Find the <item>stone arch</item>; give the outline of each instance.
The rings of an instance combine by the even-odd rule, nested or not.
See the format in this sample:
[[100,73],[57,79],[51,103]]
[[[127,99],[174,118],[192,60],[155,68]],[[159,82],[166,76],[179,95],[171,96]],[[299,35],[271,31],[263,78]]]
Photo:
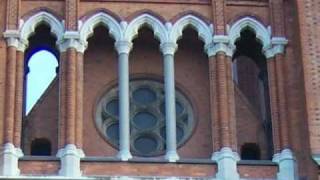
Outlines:
[[89,37],[93,34],[94,29],[97,25],[102,24],[108,28],[109,32],[110,35],[117,41],[119,41],[123,39],[123,28],[122,26],[116,19],[109,15],[104,12],[100,12],[96,14],[95,14],[87,19],[82,25],[79,32],[80,32],[80,39],[84,42],[86,42]]
[[156,38],[162,43],[167,42],[168,38],[168,35],[167,30],[164,24],[157,18],[149,14],[145,14],[147,13],[143,14],[142,14],[132,20],[128,25],[125,31],[124,36],[126,40],[131,41],[138,35],[138,30],[144,25],[150,26],[153,31]]
[[206,45],[211,43],[212,41],[213,34],[213,30],[212,26],[208,25],[204,21],[197,17],[189,14],[189,15],[184,16],[177,20],[173,25],[169,35],[171,41],[176,42],[182,37],[183,30],[189,25],[197,31],[200,38],[204,43]]
[[271,41],[271,31],[261,23],[255,19],[251,17],[245,17],[235,22],[230,28],[228,32],[231,43],[232,44],[234,45],[236,41],[240,38],[241,34],[240,34],[242,30],[246,29],[244,28],[249,28],[253,30],[256,35],[257,39],[259,39],[261,42],[263,46],[263,49],[267,49],[270,45]]
[[20,29],[20,34],[21,40],[25,42],[27,45],[28,39],[34,32],[36,27],[41,23],[47,23],[50,28],[51,33],[55,35],[57,39],[57,42],[61,41],[63,38],[64,30],[64,26],[62,22],[58,20],[55,16],[50,13],[43,11],[41,11],[27,19],[22,25]]

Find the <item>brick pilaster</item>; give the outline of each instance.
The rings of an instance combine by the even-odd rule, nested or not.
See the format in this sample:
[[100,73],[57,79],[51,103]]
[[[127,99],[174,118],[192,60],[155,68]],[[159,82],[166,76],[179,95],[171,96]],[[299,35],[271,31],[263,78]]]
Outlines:
[[274,57],[269,59],[268,62],[268,70],[269,88],[270,94],[271,112],[273,131],[273,141],[275,154],[286,148],[289,148],[290,144],[289,131],[289,125],[287,115],[288,110],[287,109],[287,101],[285,83],[284,69],[283,64],[284,59],[283,54],[278,54]]
[[15,102],[14,127],[14,143],[15,147],[20,148],[21,144],[21,132],[22,126],[23,106],[23,89],[24,79],[24,52],[20,51],[17,51],[16,73],[16,85],[15,98]]
[[7,11],[6,24],[6,28],[9,29],[18,29],[19,25],[20,11],[20,0],[7,0]]
[[79,0],[66,0],[65,13],[66,18],[65,16],[66,22],[65,20],[66,29],[69,30],[75,31],[77,30],[78,12],[78,8]]
[[76,146],[81,149],[83,144],[83,132],[82,134],[83,128],[83,83],[84,79],[83,54],[82,52],[77,52],[76,72],[76,81],[77,85],[76,90],[77,94],[76,95],[76,137]]
[[284,5],[283,0],[271,0],[269,1],[270,9],[270,14],[273,33],[273,36],[283,36],[285,33],[285,29],[284,12]]
[[270,102],[271,114],[273,133],[273,137],[274,151],[277,152],[281,152],[280,137],[279,123],[278,125],[279,119],[279,112],[278,101],[277,86],[276,67],[275,62],[272,57],[270,60],[269,58],[267,62],[268,70],[269,92],[270,96]]
[[289,125],[287,115],[288,114],[287,105],[286,86],[285,88],[286,83],[284,69],[284,59],[283,54],[277,54],[275,57],[276,70],[277,78],[277,87],[279,110],[279,116],[280,120],[279,122],[281,146],[282,149],[289,148],[290,144],[289,133]]
[[209,56],[209,73],[210,93],[210,107],[211,111],[210,115],[211,119],[212,134],[213,148],[213,152],[216,152],[220,150],[221,146],[219,129],[220,125],[219,120],[219,110],[217,98],[218,98],[217,80],[217,72],[216,70],[217,62],[215,58],[215,56],[211,56],[210,58]]
[[213,58],[215,62],[210,62],[209,66],[211,70],[215,71],[210,79],[210,82],[213,89],[212,91],[213,95],[212,104],[214,109],[213,112],[213,127],[214,127],[213,131],[218,131],[213,134],[215,139],[213,140],[220,139],[216,142],[214,142],[215,146],[221,146],[219,147],[214,147],[214,150],[219,149],[224,147],[228,147],[234,150],[237,150],[236,130],[235,113],[234,87],[231,70],[231,58],[227,56],[224,52],[218,52],[214,58]]
[[213,14],[214,24],[213,22],[215,29],[215,34],[218,35],[224,35],[225,33],[225,0],[212,0],[211,2],[212,4]]
[[15,104],[15,99],[16,79],[16,47],[12,46],[8,46],[7,49],[6,75],[5,90],[5,102],[4,123],[4,142],[2,143],[13,143],[14,129],[14,124]]
[[61,145],[71,144],[75,144],[75,133],[76,129],[75,129],[76,107],[76,89],[77,91],[76,82],[76,67],[77,53],[75,49],[73,48],[68,48],[66,52],[65,58],[61,59],[60,64],[61,62],[61,74],[60,72],[61,83],[60,94],[61,92],[60,101],[60,112],[62,112],[60,117],[60,121],[64,122],[64,126],[62,130],[63,131],[65,131],[64,144]]

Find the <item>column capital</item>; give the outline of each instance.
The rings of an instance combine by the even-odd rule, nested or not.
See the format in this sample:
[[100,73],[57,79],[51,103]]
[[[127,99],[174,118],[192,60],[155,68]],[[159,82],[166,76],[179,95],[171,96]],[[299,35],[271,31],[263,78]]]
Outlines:
[[64,35],[62,40],[61,41],[56,44],[58,44],[59,50],[60,52],[64,52],[68,50],[67,49],[71,48],[75,48],[77,52],[85,53],[84,52],[87,47],[87,42],[81,41],[80,39],[79,32],[75,31],[66,31]]
[[278,54],[283,54],[285,51],[285,47],[288,43],[288,40],[286,38],[282,37],[274,37],[271,39],[271,43],[268,47],[263,50],[266,57],[268,59],[272,58]]
[[177,43],[173,42],[165,42],[160,45],[160,49],[164,56],[165,55],[174,55],[177,50],[178,46]]
[[215,35],[212,42],[206,45],[205,46],[205,50],[208,56],[210,57],[215,55],[219,52],[224,52],[227,56],[232,57],[235,49],[235,46],[231,44],[230,43],[229,37],[224,35]]
[[14,47],[18,48],[19,46],[19,31],[17,30],[6,30],[3,34],[4,38],[6,39],[7,45],[8,46]]
[[115,42],[115,47],[118,53],[119,54],[126,53],[124,54],[129,54],[132,49],[132,42],[124,40],[123,41],[119,41]]

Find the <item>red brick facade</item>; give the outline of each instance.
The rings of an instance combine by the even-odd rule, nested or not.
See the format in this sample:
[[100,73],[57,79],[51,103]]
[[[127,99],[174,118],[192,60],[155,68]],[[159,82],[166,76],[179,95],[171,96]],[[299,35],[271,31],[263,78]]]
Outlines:
[[[71,143],[84,151],[85,155],[80,164],[83,175],[90,177],[109,176],[196,177],[204,179],[215,176],[218,171],[217,163],[211,160],[211,156],[225,146],[241,155],[242,146],[247,143],[257,144],[260,148],[261,160],[248,161],[240,160],[237,165],[237,170],[241,178],[266,179],[276,179],[279,169],[277,163],[272,162],[269,155],[279,153],[285,149],[291,149],[296,158],[298,177],[313,180],[320,179],[319,166],[312,158],[320,154],[320,88],[319,71],[320,43],[320,4],[315,0],[297,0],[293,1],[275,0],[116,0],[4,0],[0,2],[0,33],[20,32],[22,26],[37,13],[46,12],[64,24],[64,31],[79,31],[83,24],[95,14],[102,13],[109,15],[119,23],[123,21],[130,23],[143,14],[147,14],[157,19],[163,24],[169,22],[173,24],[189,14],[198,18],[208,26],[212,26],[213,35],[229,36],[231,26],[243,18],[249,17],[257,21],[269,31],[270,37],[283,37],[288,40],[283,53],[276,53],[270,57],[265,57],[269,88],[265,88],[270,98],[270,119],[272,126],[270,141],[263,131],[259,101],[258,67],[251,61],[242,61],[239,77],[243,84],[234,84],[233,57],[228,52],[218,51],[208,58],[205,40],[193,23],[184,30],[182,37],[177,41],[178,49],[174,56],[175,76],[175,87],[184,94],[192,104],[196,122],[191,137],[177,151],[181,159],[174,163],[168,163],[163,156],[148,158],[135,157],[128,162],[117,159],[118,149],[110,144],[98,130],[95,120],[96,106],[101,97],[118,83],[118,54],[114,47],[116,39],[107,25],[104,29],[98,24],[88,39],[88,46],[84,52],[71,46],[61,51],[59,59],[59,75],[45,92],[27,117],[22,117],[25,96],[24,89],[24,70],[27,62],[23,47],[15,47],[6,34],[0,37],[0,144],[11,143],[16,147],[21,147],[25,156],[19,159],[19,168],[22,175],[57,175],[60,168],[59,159],[55,157],[58,150]],[[133,41],[133,47],[129,57],[129,75],[131,80],[145,78],[163,81],[163,56],[159,48],[162,40],[151,32],[155,29],[149,24],[140,28],[137,36]],[[51,157],[30,157],[32,140],[43,137],[51,142]],[[256,31],[258,42],[263,44],[262,39]],[[265,52],[271,47],[263,47],[261,51]],[[47,21],[44,17],[37,25]],[[62,39],[68,37],[61,35]],[[251,68],[249,73],[246,68]]]

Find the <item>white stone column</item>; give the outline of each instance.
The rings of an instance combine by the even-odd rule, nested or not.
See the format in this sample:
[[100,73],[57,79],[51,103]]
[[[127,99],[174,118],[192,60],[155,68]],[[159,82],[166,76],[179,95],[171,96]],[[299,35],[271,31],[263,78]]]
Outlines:
[[[14,146],[13,141],[13,139],[10,139],[4,140],[5,145],[4,143],[0,149],[0,176],[17,176],[21,173],[18,167],[18,161],[23,155],[23,153],[21,149]],[[8,30],[3,34],[6,39],[7,43],[7,47],[14,47],[16,50],[21,51],[19,50],[24,51],[25,47],[24,44],[20,41],[19,36],[19,32],[15,30]],[[14,129],[15,128],[11,127],[12,132],[11,137],[13,137]],[[10,61],[16,61],[16,59],[10,59]],[[16,120],[12,119],[13,121],[12,123],[14,124]],[[8,76],[8,74],[5,75]],[[9,58],[11,57],[6,57]]]
[[[59,149],[57,154],[56,156],[61,159],[60,160],[60,164],[61,163],[59,171],[59,175],[62,176],[73,178],[77,178],[82,176],[82,172],[80,168],[80,166],[81,158],[85,157],[85,155],[82,149],[78,148],[75,144],[76,143],[75,141],[68,144],[65,144],[64,148]],[[68,49],[72,48],[76,50],[76,52],[79,52],[84,53],[86,46],[87,43],[85,42],[80,41],[79,35],[78,32],[74,31],[67,31],[64,35],[64,39],[58,44],[60,53],[65,53]],[[79,59],[65,59],[68,61],[76,61]],[[77,56],[76,55],[71,58],[77,58]],[[78,71],[76,71],[72,73],[76,73]],[[66,68],[70,68],[72,67],[68,67]]]
[[164,67],[165,97],[166,131],[166,153],[165,157],[169,162],[173,162],[178,161],[179,157],[176,150],[177,149],[176,136],[176,118],[175,95],[175,88],[174,65],[174,54],[177,48],[177,43],[168,42],[167,43],[163,43],[160,47],[164,57]]
[[132,43],[128,41],[119,41],[114,44],[118,53],[118,73],[119,95],[119,152],[117,156],[119,158],[123,161],[126,161],[132,158],[132,156],[130,152],[130,128],[129,95],[129,53],[132,47]]

